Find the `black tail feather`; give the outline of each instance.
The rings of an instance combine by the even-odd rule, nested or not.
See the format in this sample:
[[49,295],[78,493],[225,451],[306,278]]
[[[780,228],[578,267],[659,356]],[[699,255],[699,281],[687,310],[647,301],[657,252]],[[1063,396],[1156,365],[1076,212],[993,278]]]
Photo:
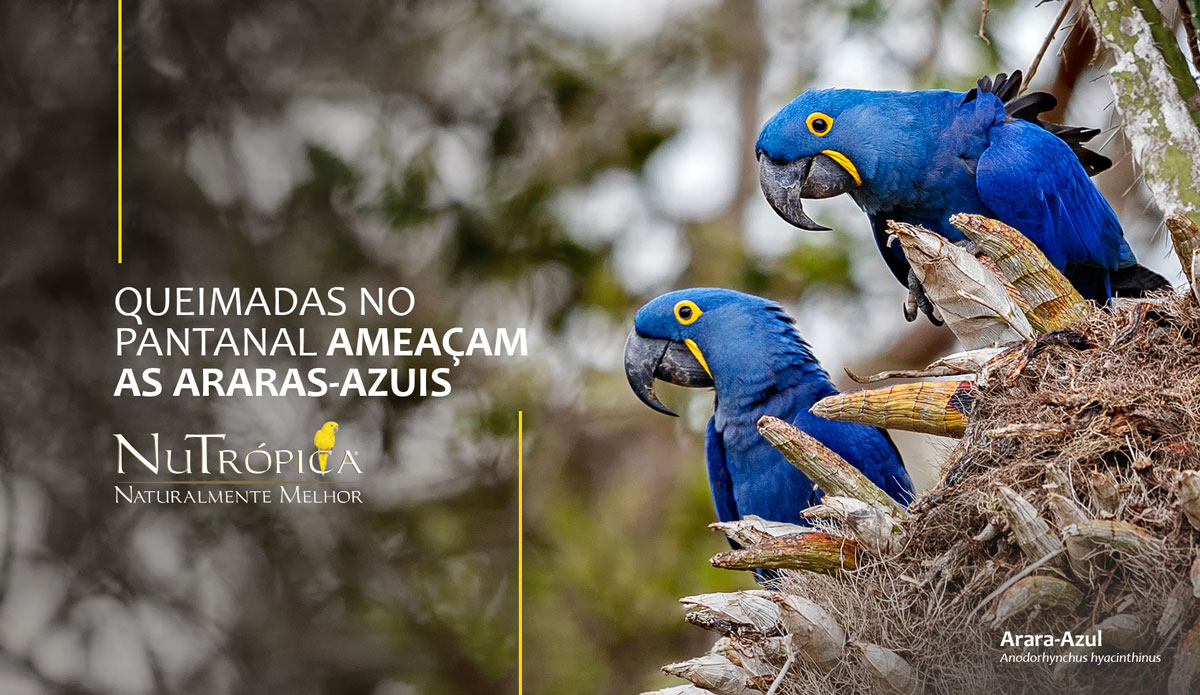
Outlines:
[[1057,100],[1053,95],[1043,92],[1030,92],[1022,95],[1018,94],[1023,76],[1019,70],[1009,75],[1001,72],[994,78],[987,76],[980,78],[976,87],[969,91],[962,103],[966,103],[976,98],[979,93],[992,93],[1001,99],[1009,116],[1035,124],[1056,135],[1070,146],[1089,176],[1093,176],[1112,167],[1111,159],[1085,147],[1084,144],[1101,132],[1097,129],[1069,126],[1045,122],[1040,119],[1041,114],[1057,107]]
[[1151,270],[1140,265],[1136,265],[1112,271],[1109,275],[1112,294],[1119,297],[1140,297],[1152,291],[1171,287],[1171,283],[1167,279]]
[[[1022,79],[1021,71],[1017,70],[1011,75],[1004,73],[999,73],[994,79],[988,76],[981,77],[977,83],[978,93],[993,93],[1006,104],[1018,95]],[[963,103],[969,102],[978,95],[974,88],[968,94]]]
[[1004,101],[1006,111],[1010,116],[1031,122],[1035,122],[1040,114],[1051,110],[1057,106],[1057,99],[1051,94],[1044,92],[1032,92]]

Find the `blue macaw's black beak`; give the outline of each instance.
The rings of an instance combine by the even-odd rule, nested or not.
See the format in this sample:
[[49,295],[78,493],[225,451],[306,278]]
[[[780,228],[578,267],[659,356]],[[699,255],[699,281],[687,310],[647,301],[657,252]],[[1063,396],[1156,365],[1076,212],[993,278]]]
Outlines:
[[843,166],[825,154],[799,158],[788,162],[781,162],[768,157],[761,150],[756,153],[759,164],[760,185],[771,207],[784,219],[795,226],[810,231],[825,231],[829,229],[812,220],[804,211],[802,204],[804,198],[816,199],[832,197],[849,191],[860,185]]
[[699,388],[714,386],[712,378],[684,343],[665,339],[651,338],[639,334],[635,328],[630,333],[627,339],[624,352],[625,372],[630,385],[636,396],[645,404],[656,411],[673,416],[677,415],[661,402],[654,391],[654,379],[658,379],[681,386]]

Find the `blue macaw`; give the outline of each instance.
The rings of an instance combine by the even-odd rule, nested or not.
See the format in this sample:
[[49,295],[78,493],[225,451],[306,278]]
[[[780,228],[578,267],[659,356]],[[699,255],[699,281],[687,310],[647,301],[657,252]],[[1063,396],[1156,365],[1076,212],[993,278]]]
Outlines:
[[933,309],[897,244],[887,245],[887,220],[921,225],[957,243],[966,242],[964,235],[948,223],[950,215],[961,212],[980,214],[1003,221],[1029,237],[1086,298],[1105,303],[1114,295],[1137,296],[1170,283],[1137,263],[1115,214],[1088,176],[1107,169],[1112,161],[1082,146],[1100,131],[1045,123],[1038,116],[1056,105],[1053,95],[1036,92],[1019,96],[1021,73],[980,79],[976,88],[966,92],[931,90],[907,92],[830,89],[805,91],[764,125],[756,144],[762,188],[773,208],[790,223],[808,230],[825,230],[804,213],[801,198],[825,198],[847,192],[869,217],[876,242],[892,273],[912,291],[905,315],[911,322],[919,308],[933,320]]
[[715,387],[715,411],[707,426],[705,445],[709,480],[718,518],[727,522],[751,514],[775,521],[804,523],[799,513],[821,499],[811,479],[787,462],[757,431],[757,419],[766,414],[789,421],[843,457],[896,500],[906,505],[912,498],[912,484],[895,446],[885,430],[859,424],[826,420],[809,413],[815,401],[838,392],[783,309],[772,301],[727,289],[697,288],[665,293],[639,309],[625,348],[625,371],[636,396],[654,410],[675,416],[654,394],[655,378],[685,387]]

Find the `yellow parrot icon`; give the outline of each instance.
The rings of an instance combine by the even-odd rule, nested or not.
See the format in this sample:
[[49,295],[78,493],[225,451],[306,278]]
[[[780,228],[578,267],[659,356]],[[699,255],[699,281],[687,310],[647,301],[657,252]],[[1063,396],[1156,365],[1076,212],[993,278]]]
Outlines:
[[327,463],[327,459],[333,448],[335,443],[335,435],[339,426],[337,422],[330,421],[324,423],[320,429],[316,432],[313,440],[317,451],[319,452],[319,466],[322,474],[326,473]]

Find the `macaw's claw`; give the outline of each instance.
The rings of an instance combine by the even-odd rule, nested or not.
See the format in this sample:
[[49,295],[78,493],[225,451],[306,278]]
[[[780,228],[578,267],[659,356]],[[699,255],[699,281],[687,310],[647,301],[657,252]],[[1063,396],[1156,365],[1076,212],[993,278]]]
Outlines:
[[907,321],[912,322],[917,318],[918,312],[925,314],[933,325],[940,326],[944,323],[936,307],[929,299],[921,282],[914,271],[910,269],[908,276],[907,283],[909,290],[909,295],[904,305],[904,314]]

